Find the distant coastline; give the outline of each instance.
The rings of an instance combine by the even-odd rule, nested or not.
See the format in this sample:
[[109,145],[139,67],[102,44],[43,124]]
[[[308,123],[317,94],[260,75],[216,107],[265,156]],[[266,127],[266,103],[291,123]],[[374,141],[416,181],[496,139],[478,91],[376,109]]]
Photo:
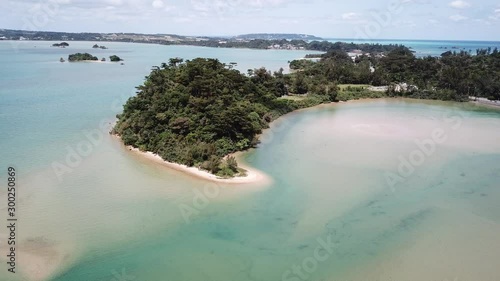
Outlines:
[[179,45],[224,48],[241,48],[260,49],[283,50],[301,50],[326,52],[333,49],[348,51],[355,49],[361,49],[366,52],[378,52],[380,53],[392,50],[396,45],[392,46],[380,44],[365,43],[363,42],[357,44],[345,42],[330,42],[322,38],[311,35],[301,34],[270,34],[262,33],[241,35],[232,37],[185,36],[170,34],[148,34],[126,33],[73,33],[41,31],[33,31],[0,29],[0,40],[29,41],[64,41],[109,42],[136,43],[167,45]]

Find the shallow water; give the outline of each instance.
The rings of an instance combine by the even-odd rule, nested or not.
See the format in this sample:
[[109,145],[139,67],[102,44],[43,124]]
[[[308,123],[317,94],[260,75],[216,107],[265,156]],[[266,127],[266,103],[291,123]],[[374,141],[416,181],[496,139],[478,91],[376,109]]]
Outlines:
[[[143,64],[146,69],[150,61],[141,62],[143,55],[151,60],[165,51],[167,58],[181,51],[191,54],[193,50],[149,45],[109,44],[111,54],[120,50],[129,55],[123,67],[111,64],[62,64],[50,62],[60,56],[46,53],[62,51],[48,48],[30,58],[29,52],[6,57],[6,47],[0,58],[20,66],[17,70],[37,78],[30,80],[20,75],[0,76],[6,86],[1,92],[2,138],[2,168],[13,164],[19,171],[19,189],[18,272],[13,278],[2,261],[0,268],[0,280],[361,280],[498,280],[500,261],[500,130],[500,115],[498,111],[463,104],[391,99],[327,105],[290,114],[276,122],[262,137],[262,145],[245,156],[246,162],[271,176],[275,182],[268,186],[228,186],[206,183],[147,161],[132,153],[104,132],[98,135],[99,121],[113,122],[113,101],[141,82],[134,64]],[[80,149],[81,141],[97,141],[82,159],[66,159],[69,149]],[[76,164],[59,179],[53,168],[53,163]],[[260,64],[274,65],[275,56],[258,50]],[[332,242],[332,251],[314,251],[326,242]],[[231,61],[231,51],[219,50],[217,55]],[[298,53],[281,53],[283,64]],[[440,143],[429,144],[437,129],[440,133]],[[397,170],[406,160],[413,166],[401,172]],[[194,48],[199,55],[212,49]],[[2,188],[0,200],[5,203],[5,192]],[[417,143],[426,143],[424,152]],[[82,49],[88,43],[78,43]],[[2,67],[1,73],[11,73]],[[90,140],[85,134],[92,131]]]

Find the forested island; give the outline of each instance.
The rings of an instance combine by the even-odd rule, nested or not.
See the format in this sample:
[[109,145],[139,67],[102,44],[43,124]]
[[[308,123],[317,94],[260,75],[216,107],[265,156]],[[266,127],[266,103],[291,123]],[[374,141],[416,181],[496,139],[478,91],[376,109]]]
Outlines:
[[[68,61],[72,62],[85,61],[98,61],[99,59],[95,56],[92,55],[88,53],[75,53],[77,54],[72,54],[68,56]],[[123,59],[115,55],[113,55],[109,57],[111,62],[118,62],[123,61]],[[105,58],[102,58],[101,61],[106,61]]]
[[68,56],[68,61],[72,62],[83,61],[96,61],[99,59],[95,56],[90,55],[92,54],[86,53],[75,53],[77,54],[72,54]]
[[152,151],[168,161],[197,167],[223,177],[230,177],[240,173],[234,158],[230,157],[223,159],[227,155],[233,152],[247,149],[257,144],[256,136],[273,120],[282,115],[295,109],[320,103],[325,99],[317,100],[313,98],[303,103],[278,98],[286,93],[286,83],[285,76],[281,71],[273,74],[264,69],[255,70],[250,77],[215,59],[198,58],[184,63],[182,59],[173,59],[152,71],[143,85],[139,86],[137,96],[130,98],[124,107],[124,111],[119,117],[113,132],[120,136],[125,144],[133,146],[143,151]]
[[115,55],[111,55],[113,56],[110,56],[110,61],[113,62],[119,62],[124,60],[119,57]]
[[177,57],[152,70],[143,85],[138,87],[137,95],[128,100],[113,131],[127,145],[157,154],[167,161],[197,167],[222,177],[231,177],[242,173],[234,158],[226,155],[254,147],[258,142],[258,135],[275,119],[294,110],[337,101],[363,98],[402,97],[459,101],[466,101],[470,95],[495,99],[500,99],[500,52],[496,50],[478,50],[474,56],[466,52],[448,52],[439,57],[416,58],[408,48],[400,46],[381,56],[363,54],[353,60],[345,51],[332,50],[322,56],[318,62],[303,60],[291,62],[292,74],[284,74],[282,70],[272,73],[264,68],[251,70],[244,74],[234,69],[232,64],[225,64],[215,59],[199,58],[185,62]]
[[101,49],[107,49],[107,47],[103,45],[99,46],[98,44],[94,44],[92,48],[96,49],[100,48]]
[[69,46],[70,45],[66,42],[62,42],[60,43],[56,43],[52,44],[52,47],[60,47],[64,48]]

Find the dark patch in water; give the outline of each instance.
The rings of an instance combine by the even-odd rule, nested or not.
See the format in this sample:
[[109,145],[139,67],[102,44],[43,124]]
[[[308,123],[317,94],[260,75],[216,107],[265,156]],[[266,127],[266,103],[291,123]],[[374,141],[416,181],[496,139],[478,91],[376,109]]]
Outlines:
[[367,252],[366,250],[366,254],[370,256],[376,256],[377,255],[375,251],[368,250]]
[[298,246],[298,249],[301,250],[305,249],[309,247],[310,246],[305,244],[303,245]]
[[465,177],[466,175],[466,174],[462,172],[460,175],[460,176]]
[[352,223],[356,222],[358,220],[352,220],[348,222],[335,220],[331,220],[333,221],[328,222],[325,226],[327,233],[331,235],[332,236],[332,240],[336,243],[341,243],[341,240],[350,238],[352,235]]
[[215,230],[211,232],[211,237],[216,239],[223,240],[234,240],[235,238],[235,236],[233,232],[228,228],[224,226],[218,225],[215,228]]
[[279,217],[274,219],[277,221],[283,221],[283,218]]
[[380,249],[386,247],[385,245],[389,243],[393,243],[396,238],[401,236],[401,232],[405,232],[412,231],[421,223],[427,219],[431,215],[433,211],[432,209],[426,209],[410,214],[402,219],[395,225],[389,229],[381,232],[373,231],[373,235],[371,239],[367,240],[359,245],[361,250],[357,253],[370,257],[374,256],[379,253]]
[[425,210],[422,210],[418,212],[412,214],[401,220],[397,227],[398,228],[402,230],[410,230],[410,229],[415,227],[416,225],[424,220],[429,216],[432,211],[429,209]]
[[488,195],[484,193],[481,193],[480,196],[483,197],[487,197]]

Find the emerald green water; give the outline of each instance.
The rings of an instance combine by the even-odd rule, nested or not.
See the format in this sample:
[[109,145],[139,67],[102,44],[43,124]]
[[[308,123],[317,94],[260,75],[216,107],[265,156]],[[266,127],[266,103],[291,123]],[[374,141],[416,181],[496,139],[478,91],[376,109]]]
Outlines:
[[[403,280],[498,280],[500,261],[500,115],[498,110],[481,108],[465,104],[391,99],[327,105],[290,114],[278,120],[262,137],[262,145],[245,155],[245,162],[269,175],[274,181],[266,186],[255,184],[235,186],[210,184],[158,165],[131,153],[107,133],[86,157],[59,180],[51,165],[55,162],[65,163],[66,145],[77,148],[80,141],[85,140],[84,130],[93,130],[101,119],[113,121],[113,113],[102,103],[110,104],[123,86],[100,88],[91,83],[91,91],[82,90],[75,95],[86,94],[92,101],[79,97],[89,105],[75,104],[38,112],[21,107],[18,98],[24,102],[41,99],[42,108],[56,102],[50,91],[16,98],[9,93],[28,86],[14,86],[14,81],[9,79],[10,91],[2,90],[2,129],[18,133],[1,139],[2,147],[15,148],[1,157],[2,168],[12,164],[20,170],[19,185],[18,274],[7,273],[5,261],[0,267],[0,280],[120,280],[152,281],[157,280]],[[432,139],[436,129],[446,136],[446,140],[437,145],[409,175],[400,176],[398,165],[420,150],[416,142]],[[104,74],[103,65],[80,64],[67,66],[66,72],[80,73],[82,68]],[[128,69],[119,79],[109,73],[107,79],[123,83],[135,73]],[[385,178],[391,172],[402,179],[392,186]],[[118,44],[134,58],[144,51],[130,50],[127,44]],[[332,249],[315,251],[323,242],[331,241]],[[71,101],[72,92],[60,91],[61,99]],[[5,202],[6,194],[4,188],[0,192],[0,202]],[[16,110],[31,112],[29,116],[16,114]],[[6,250],[3,242],[0,247],[3,260]],[[1,230],[0,239],[4,240],[7,234]],[[58,85],[44,84],[50,90]],[[35,125],[47,131],[32,129]],[[187,207],[193,212],[183,214]],[[52,122],[42,122],[42,116]]]

